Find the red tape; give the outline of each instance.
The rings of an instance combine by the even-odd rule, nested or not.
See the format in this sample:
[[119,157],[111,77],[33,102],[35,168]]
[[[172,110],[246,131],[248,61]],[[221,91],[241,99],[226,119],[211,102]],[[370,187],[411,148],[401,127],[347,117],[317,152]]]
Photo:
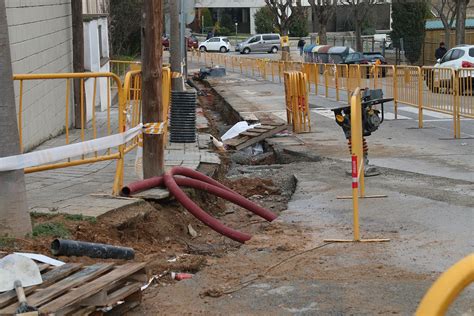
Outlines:
[[358,188],[358,178],[357,161],[357,157],[356,155],[352,155],[352,188]]

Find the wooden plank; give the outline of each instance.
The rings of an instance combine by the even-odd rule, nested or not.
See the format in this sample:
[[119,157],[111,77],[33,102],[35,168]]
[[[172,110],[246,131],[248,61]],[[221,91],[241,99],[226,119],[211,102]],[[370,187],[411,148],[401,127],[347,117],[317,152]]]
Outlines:
[[[67,263],[43,274],[42,277],[43,281],[42,284],[25,288],[24,290],[26,295],[28,295],[37,289],[44,288],[63,278],[64,278],[75,272],[79,270],[82,266],[81,264],[71,263]],[[17,302],[17,296],[15,290],[11,290],[0,294],[0,308],[2,308],[13,303]]]
[[286,129],[287,129],[287,125],[282,125],[274,128],[265,133],[259,134],[261,135],[257,137],[251,138],[247,141],[236,146],[234,147],[238,150],[245,148],[261,141],[278,133]]
[[[113,268],[113,263],[99,263],[87,267],[80,271],[71,275],[64,279],[40,291],[38,291],[27,297],[28,304],[37,307],[66,292],[72,288],[80,285],[96,277]],[[16,303],[11,305],[0,311],[0,314],[5,313],[14,313],[18,304]]]
[[108,295],[108,299],[106,303],[103,305],[107,306],[110,306],[138,291],[140,291],[141,287],[144,283],[136,282],[127,285],[112,293]]
[[56,313],[57,315],[61,314],[59,310],[66,308],[75,304],[101,291],[104,287],[109,286],[121,280],[142,269],[146,266],[146,263],[128,263],[118,267],[106,274],[83,285],[61,296],[39,308],[40,313]]
[[250,139],[250,137],[244,136],[242,137],[240,137],[229,139],[225,141],[224,140],[224,144],[229,146],[234,147]]
[[141,291],[137,291],[125,298],[125,303],[119,305],[114,308],[110,311],[105,314],[107,315],[121,315],[125,314],[140,304],[142,299],[142,293]]
[[38,264],[38,268],[40,272],[42,272],[48,269],[50,266],[49,264]]
[[268,130],[270,130],[274,128],[274,126],[265,125],[262,125],[258,126],[258,128]]
[[[257,127],[250,129],[245,132],[259,132],[259,133],[268,131],[270,129],[258,128],[260,127]],[[274,127],[270,128],[273,129],[273,128]]]
[[262,133],[248,132],[243,132],[238,135],[241,136],[239,135],[254,137],[262,135],[260,134]]

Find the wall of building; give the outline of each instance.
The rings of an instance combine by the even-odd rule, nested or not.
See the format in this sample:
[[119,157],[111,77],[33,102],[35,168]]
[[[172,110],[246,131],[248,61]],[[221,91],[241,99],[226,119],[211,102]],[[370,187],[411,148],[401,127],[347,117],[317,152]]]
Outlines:
[[[91,18],[84,21],[84,64],[86,71],[97,72],[109,72],[109,46],[107,22],[106,16]],[[102,111],[107,109],[107,79],[101,78],[96,81],[96,99],[93,103],[94,79],[88,79],[85,83],[85,88],[87,111],[87,120],[91,119],[92,115],[92,108],[94,103]],[[99,27],[101,30],[99,33]]]
[[[70,0],[43,0],[39,1],[6,0],[6,9],[9,32],[13,74],[34,73],[49,73],[72,72],[72,29]],[[61,133],[65,126],[65,80],[39,80],[24,83],[23,104],[23,137],[25,149],[32,148],[50,137]],[[19,83],[15,82],[16,101],[18,110]],[[69,125],[72,121],[72,108],[69,117]]]

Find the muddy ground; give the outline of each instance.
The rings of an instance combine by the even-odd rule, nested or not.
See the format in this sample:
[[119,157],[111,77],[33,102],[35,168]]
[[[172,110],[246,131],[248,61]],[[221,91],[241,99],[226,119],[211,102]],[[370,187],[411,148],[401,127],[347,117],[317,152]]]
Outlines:
[[[231,227],[253,235],[252,239],[243,245],[217,234],[194,218],[172,198],[158,203],[149,201],[111,213],[99,219],[61,215],[48,216],[33,214],[33,222],[39,235],[19,240],[1,239],[1,251],[32,251],[50,255],[49,245],[55,237],[60,237],[132,247],[137,251],[135,261],[149,261],[150,275],[159,276],[144,293],[142,304],[129,314],[134,315],[222,315],[226,314],[263,315],[373,315],[412,314],[422,295],[439,274],[429,270],[402,269],[385,258],[387,251],[384,245],[355,244],[336,244],[323,241],[325,237],[333,237],[331,233],[345,231],[350,237],[351,229],[347,222],[318,222],[322,213],[326,217],[324,205],[319,205],[310,225],[305,223],[304,215],[287,208],[310,208],[305,199],[312,194],[311,186],[318,186],[321,193],[332,191],[346,179],[347,164],[308,153],[295,153],[264,145],[265,153],[255,156],[239,152],[221,154],[222,164],[217,170],[204,165],[205,171],[244,196],[277,213],[282,218],[270,223],[241,208],[202,193],[188,190],[188,194],[204,209]],[[398,186],[381,181],[374,181],[381,188],[437,200],[428,186],[430,180],[420,179],[414,174],[385,170],[383,175],[404,184]],[[207,96],[199,97],[210,126],[205,132],[219,136],[234,123],[231,113],[226,112],[221,99],[207,89]],[[377,225],[369,221],[368,226],[374,234],[400,241],[405,227],[401,225],[395,227]],[[194,274],[192,280],[176,281],[171,279],[170,272],[186,272]],[[64,261],[91,263],[102,260],[86,258],[58,257]],[[466,205],[470,202],[462,196],[450,195],[454,204]],[[294,197],[296,185],[300,187],[296,195],[302,202],[287,206]],[[444,186],[438,183],[439,190],[460,184],[447,181]],[[190,236],[189,225],[197,232],[197,237]],[[460,309],[466,312],[467,303]],[[302,173],[306,178],[295,178]]]

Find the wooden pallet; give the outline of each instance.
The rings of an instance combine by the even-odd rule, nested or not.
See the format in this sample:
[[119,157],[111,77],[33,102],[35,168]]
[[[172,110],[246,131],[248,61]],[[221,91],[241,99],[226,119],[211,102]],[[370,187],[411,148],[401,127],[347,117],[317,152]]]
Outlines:
[[287,125],[282,123],[266,123],[268,124],[258,126],[241,133],[237,136],[231,139],[225,140],[224,144],[231,148],[229,149],[239,150],[250,146],[274,135],[282,131],[287,129]]
[[[87,266],[75,263],[68,263],[58,267],[51,267],[47,265],[39,265],[43,280],[42,284],[25,288],[28,304],[37,307],[40,314],[57,315],[86,315],[90,314],[101,315],[108,312],[115,313],[119,310],[123,312],[128,308],[133,308],[141,302],[141,286],[148,281],[144,263],[129,263],[117,266],[112,263],[99,263]],[[0,315],[13,315],[18,306],[17,297],[14,290],[0,294]],[[96,310],[103,307],[105,311]],[[120,300],[123,304],[117,305]]]

